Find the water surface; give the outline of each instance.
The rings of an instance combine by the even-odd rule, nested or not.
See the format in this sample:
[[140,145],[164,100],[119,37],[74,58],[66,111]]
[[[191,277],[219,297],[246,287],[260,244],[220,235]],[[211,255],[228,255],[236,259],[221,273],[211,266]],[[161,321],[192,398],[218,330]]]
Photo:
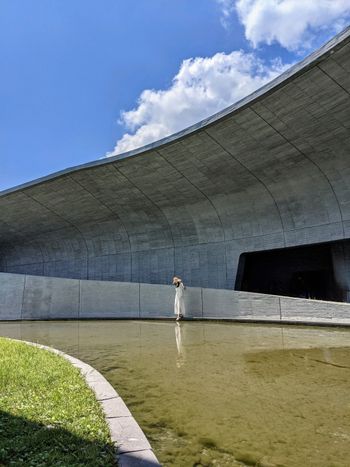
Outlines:
[[348,467],[350,462],[350,330],[345,329],[224,323],[186,322],[181,323],[149,321],[53,321],[47,322],[16,322],[0,323],[0,335],[38,342],[58,348],[93,365],[114,385],[147,435],[158,458],[166,466],[223,466]]

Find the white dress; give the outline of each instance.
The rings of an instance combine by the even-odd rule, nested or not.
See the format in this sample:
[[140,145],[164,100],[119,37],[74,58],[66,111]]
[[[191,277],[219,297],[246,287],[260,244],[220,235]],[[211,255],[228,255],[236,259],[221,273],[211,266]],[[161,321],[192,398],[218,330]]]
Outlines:
[[178,315],[180,314],[185,315],[184,293],[184,286],[182,282],[181,282],[179,286],[174,288],[176,289],[174,308],[174,314]]

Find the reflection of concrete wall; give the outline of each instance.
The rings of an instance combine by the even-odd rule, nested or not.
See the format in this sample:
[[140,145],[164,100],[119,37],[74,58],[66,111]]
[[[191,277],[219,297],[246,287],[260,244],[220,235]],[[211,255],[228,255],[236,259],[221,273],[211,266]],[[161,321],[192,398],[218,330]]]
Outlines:
[[136,151],[65,171],[3,193],[0,197],[0,271],[66,278],[160,284],[168,283],[174,273],[183,276],[187,284],[194,287],[233,288],[239,256],[243,252],[302,245],[347,238],[350,234],[350,85],[350,29],[275,81],[238,104],[178,135]]
[[[13,320],[111,318],[174,318],[173,308],[175,291],[173,287],[165,285],[106,282],[42,277],[0,273],[0,320]],[[188,318],[245,320],[256,321],[292,322],[343,324],[350,324],[350,305],[253,293],[201,288],[187,288],[185,294],[186,314]]]

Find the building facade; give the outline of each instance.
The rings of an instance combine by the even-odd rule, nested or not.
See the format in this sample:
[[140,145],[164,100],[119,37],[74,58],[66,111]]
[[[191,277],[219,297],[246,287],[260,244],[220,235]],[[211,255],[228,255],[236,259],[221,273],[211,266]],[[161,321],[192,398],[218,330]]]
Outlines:
[[189,286],[234,289],[345,301],[350,301],[350,34],[349,27],[312,55],[257,92],[222,112],[178,134],[135,151],[69,169],[0,193],[0,271],[55,277],[167,284],[174,274],[182,276]]

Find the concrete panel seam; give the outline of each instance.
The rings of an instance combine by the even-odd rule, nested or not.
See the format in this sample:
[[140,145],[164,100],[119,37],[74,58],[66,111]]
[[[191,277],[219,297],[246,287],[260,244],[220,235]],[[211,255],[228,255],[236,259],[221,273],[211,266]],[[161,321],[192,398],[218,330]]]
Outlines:
[[[156,207],[161,213],[169,228],[169,232],[172,240],[173,249],[174,249],[173,255],[174,259],[174,273],[173,273],[175,276],[175,244],[174,237],[170,222],[169,221],[166,215],[162,209],[139,187],[126,175],[114,164],[112,164],[112,167],[120,174],[133,186],[147,199],[152,203],[152,205]],[[132,269],[131,271],[131,278],[132,276]]]
[[[40,241],[34,239],[34,243],[37,245],[41,255],[42,259],[42,274],[43,276],[45,271],[44,264],[44,256],[42,248],[40,244]],[[33,241],[32,239],[31,241]]]
[[139,306],[139,319],[141,316],[141,283],[139,283],[138,286],[138,290],[139,298],[138,296],[139,300],[138,299]]
[[81,305],[82,307],[81,300],[81,280],[79,280],[79,289],[78,306],[78,319],[80,319],[81,311]]
[[82,239],[86,249],[86,253],[87,271],[86,277],[88,280],[89,276],[89,262],[88,264],[89,258],[89,252],[87,243],[85,237],[76,225],[64,218],[58,214],[51,208],[42,203],[26,192],[24,194],[23,190],[21,193],[23,194],[34,202],[38,204],[47,210],[72,227],[79,233]]
[[282,320],[281,304],[281,299],[282,298],[278,297],[279,311],[280,320]]
[[203,289],[201,286],[201,312],[202,318],[204,317],[203,304]]
[[344,228],[342,211],[340,205],[340,203],[338,199],[334,188],[329,178],[326,174],[317,163],[302,151],[296,144],[291,141],[286,137],[277,129],[271,124],[252,107],[251,110],[278,134],[283,140],[297,151],[301,155],[313,165],[321,173],[323,177],[326,181],[330,188],[338,207],[343,233],[343,238],[345,238],[345,232]]
[[22,298],[21,311],[20,315],[21,317],[21,321],[23,318],[23,311],[24,299],[26,287],[27,274],[26,276],[25,274],[24,278],[23,289]]
[[265,189],[270,196],[275,206],[280,219],[281,225],[284,241],[284,245],[286,245],[286,240],[284,234],[285,229],[281,213],[278,205],[272,193],[265,183],[258,177],[256,176],[254,172],[250,169],[242,162],[236,157],[226,148],[213,136],[206,130],[204,130],[204,131],[210,139],[211,139],[225,152],[234,160],[239,164],[257,180]]
[[321,68],[320,64],[317,64],[316,67],[330,79],[339,87],[347,94],[350,96],[350,94],[348,90],[346,89],[330,75],[322,68]]
[[70,180],[77,184],[88,193],[99,203],[112,213],[121,223],[123,225],[128,241],[130,254],[131,252],[131,243],[129,233],[124,223],[117,213],[116,213],[107,205],[101,201],[89,190],[77,180],[76,180],[71,176],[73,175],[69,175]]
[[[222,244],[226,242],[226,236],[225,231],[222,220],[214,204],[210,198],[209,196],[208,196],[197,186],[181,171],[173,164],[167,159],[157,150],[155,152],[165,161],[175,170],[185,179],[197,190],[205,197],[210,204],[214,210],[219,221],[222,230],[223,236],[223,240]],[[226,284],[227,282],[227,263],[226,248],[225,250],[225,263]]]

